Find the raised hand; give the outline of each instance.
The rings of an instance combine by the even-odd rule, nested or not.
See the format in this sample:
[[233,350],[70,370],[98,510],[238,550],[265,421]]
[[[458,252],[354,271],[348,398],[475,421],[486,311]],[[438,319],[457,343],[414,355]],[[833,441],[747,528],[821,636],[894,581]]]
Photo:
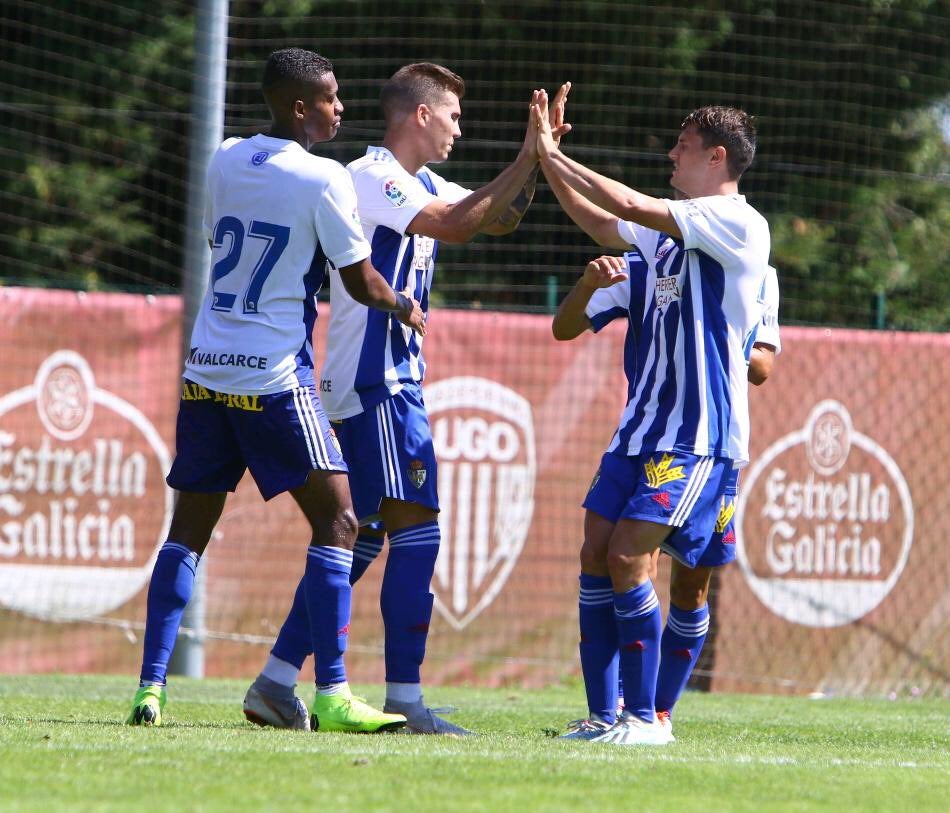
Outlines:
[[557,151],[558,143],[555,139],[550,121],[548,99],[546,91],[538,91],[537,101],[532,103],[531,110],[536,136],[536,147],[538,156],[543,158]]
[[572,86],[570,82],[566,82],[561,85],[554,98],[549,110],[549,122],[555,143],[559,145],[561,137],[571,131],[572,127],[571,124],[565,122],[565,110],[567,97]]
[[629,275],[626,270],[626,263],[623,257],[605,255],[588,262],[581,280],[582,284],[591,289],[596,289],[609,287],[627,279]]
[[534,157],[537,157],[537,137],[533,114],[533,109],[539,102],[541,95],[545,91],[536,89],[532,91],[532,96],[529,105],[529,109],[527,125],[523,144],[521,149],[523,153],[527,153]]

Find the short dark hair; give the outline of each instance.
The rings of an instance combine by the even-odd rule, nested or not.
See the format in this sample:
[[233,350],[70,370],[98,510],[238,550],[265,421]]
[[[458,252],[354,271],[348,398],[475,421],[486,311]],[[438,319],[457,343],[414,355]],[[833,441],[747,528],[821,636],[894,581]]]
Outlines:
[[442,92],[451,92],[461,99],[465,92],[465,84],[461,77],[443,66],[432,63],[413,63],[400,68],[385,84],[381,92],[380,103],[387,125],[396,114],[413,112],[419,104],[433,105]]
[[299,48],[286,48],[271,53],[266,64],[262,80],[262,86],[264,90],[282,83],[293,83],[297,84],[318,82],[325,74],[333,72],[333,65],[328,59],[314,52]]
[[684,119],[681,125],[681,131],[693,126],[701,137],[705,148],[723,145],[727,154],[727,165],[732,179],[738,179],[751,165],[755,154],[757,141],[754,118],[743,110],[724,106],[706,106],[695,110]]

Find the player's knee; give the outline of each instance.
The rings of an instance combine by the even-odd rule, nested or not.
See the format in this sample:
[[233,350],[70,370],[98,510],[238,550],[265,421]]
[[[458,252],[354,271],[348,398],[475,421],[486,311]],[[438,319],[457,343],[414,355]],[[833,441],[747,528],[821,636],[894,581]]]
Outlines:
[[698,609],[707,602],[709,581],[707,573],[698,571],[680,571],[672,572],[670,586],[670,602],[682,611],[690,611]]
[[354,546],[358,530],[358,523],[353,509],[348,507],[339,509],[329,522],[325,529],[314,528],[314,537],[318,540],[321,536],[325,536],[327,541],[321,541],[317,544],[326,544],[351,550]]
[[581,547],[579,556],[580,560],[581,572],[591,575],[607,575],[608,571],[607,552],[606,547],[595,545],[586,540]]
[[639,583],[649,580],[650,576],[650,560],[648,556],[632,555],[617,551],[608,551],[606,558],[608,572],[614,584]]

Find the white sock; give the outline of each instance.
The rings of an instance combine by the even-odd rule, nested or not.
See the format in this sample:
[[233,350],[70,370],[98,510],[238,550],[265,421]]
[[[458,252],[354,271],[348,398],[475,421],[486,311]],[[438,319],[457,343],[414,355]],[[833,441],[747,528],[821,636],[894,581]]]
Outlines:
[[317,684],[317,693],[324,695],[333,695],[349,692],[348,682],[344,681],[344,682],[332,684]]
[[295,665],[278,658],[271,654],[261,672],[262,675],[278,684],[288,687],[293,688],[296,684],[299,674],[299,670]]
[[421,685],[412,683],[400,683],[386,682],[386,700],[401,703],[415,703],[421,701],[422,697]]

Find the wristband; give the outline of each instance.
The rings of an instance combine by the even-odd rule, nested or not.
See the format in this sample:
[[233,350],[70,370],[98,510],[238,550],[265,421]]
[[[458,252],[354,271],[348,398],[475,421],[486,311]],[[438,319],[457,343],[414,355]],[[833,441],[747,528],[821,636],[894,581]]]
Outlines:
[[395,292],[396,302],[391,311],[398,314],[411,314],[413,310],[412,300],[404,294]]

